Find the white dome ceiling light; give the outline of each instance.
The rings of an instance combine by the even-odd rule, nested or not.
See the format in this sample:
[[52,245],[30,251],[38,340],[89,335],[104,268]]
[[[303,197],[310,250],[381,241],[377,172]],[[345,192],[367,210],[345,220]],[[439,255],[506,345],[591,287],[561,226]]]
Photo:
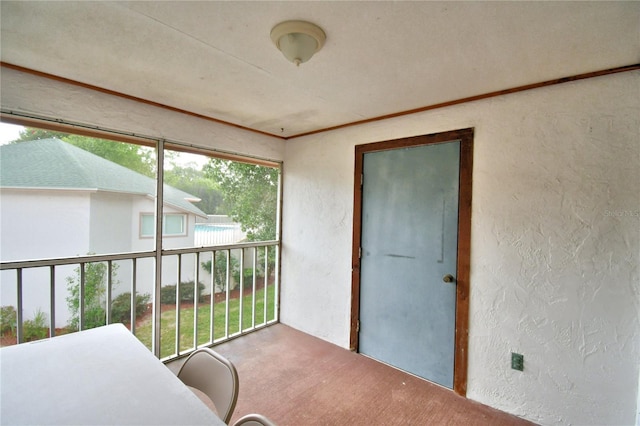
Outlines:
[[314,24],[304,21],[285,21],[275,26],[271,31],[271,38],[276,46],[288,60],[294,63],[298,66],[307,61],[318,51],[322,48],[326,39],[326,35],[322,29]]

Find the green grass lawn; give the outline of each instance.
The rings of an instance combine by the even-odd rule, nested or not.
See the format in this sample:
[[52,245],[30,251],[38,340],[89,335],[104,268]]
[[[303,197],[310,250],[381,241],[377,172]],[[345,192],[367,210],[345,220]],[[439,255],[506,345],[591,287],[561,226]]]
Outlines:
[[[160,358],[166,357],[175,354],[176,328],[176,315],[175,306],[171,305],[175,308],[162,312],[161,317]],[[185,351],[194,347],[194,307],[180,309],[180,352]],[[210,342],[210,333],[211,309],[209,303],[205,306],[198,306],[198,332],[197,345],[204,344]],[[222,301],[214,304],[214,336],[216,340],[222,338],[226,335],[225,324],[226,302]],[[240,298],[229,300],[228,332],[229,336],[240,331]],[[136,337],[151,350],[151,336],[152,318],[148,318],[136,327]],[[242,330],[252,327],[253,306],[252,294],[243,297]],[[256,291],[255,318],[255,325],[264,324],[264,289]],[[267,322],[275,319],[274,307],[275,291],[274,285],[269,285],[267,291]]]

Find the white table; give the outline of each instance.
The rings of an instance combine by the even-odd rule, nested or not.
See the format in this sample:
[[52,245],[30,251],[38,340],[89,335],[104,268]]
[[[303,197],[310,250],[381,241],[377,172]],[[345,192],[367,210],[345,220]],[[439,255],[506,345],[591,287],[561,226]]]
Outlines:
[[7,347],[0,349],[0,420],[1,424],[58,425],[191,425],[202,424],[223,426],[223,422],[141,343],[122,324],[116,324],[44,340]]

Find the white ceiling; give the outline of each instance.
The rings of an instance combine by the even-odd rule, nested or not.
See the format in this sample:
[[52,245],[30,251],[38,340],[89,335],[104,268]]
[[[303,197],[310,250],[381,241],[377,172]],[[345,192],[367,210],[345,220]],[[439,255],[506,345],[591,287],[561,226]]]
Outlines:
[[[280,136],[289,136],[500,90],[640,62],[640,2],[391,2],[384,1],[288,2],[202,1],[79,2],[1,1],[1,61],[59,76]],[[322,27],[328,36],[325,46],[310,61],[296,68],[274,47],[269,36],[272,26],[289,19],[309,20]]]

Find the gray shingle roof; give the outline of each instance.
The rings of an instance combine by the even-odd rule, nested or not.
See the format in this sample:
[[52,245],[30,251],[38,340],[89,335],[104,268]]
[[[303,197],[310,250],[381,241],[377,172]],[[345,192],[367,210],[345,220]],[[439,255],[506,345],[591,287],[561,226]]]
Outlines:
[[[83,189],[155,196],[155,180],[55,138],[50,139],[38,140],[0,146],[0,187],[15,188]],[[164,199],[166,203],[195,214],[206,217],[205,213],[187,200],[198,198],[192,195],[170,186],[164,184]]]

